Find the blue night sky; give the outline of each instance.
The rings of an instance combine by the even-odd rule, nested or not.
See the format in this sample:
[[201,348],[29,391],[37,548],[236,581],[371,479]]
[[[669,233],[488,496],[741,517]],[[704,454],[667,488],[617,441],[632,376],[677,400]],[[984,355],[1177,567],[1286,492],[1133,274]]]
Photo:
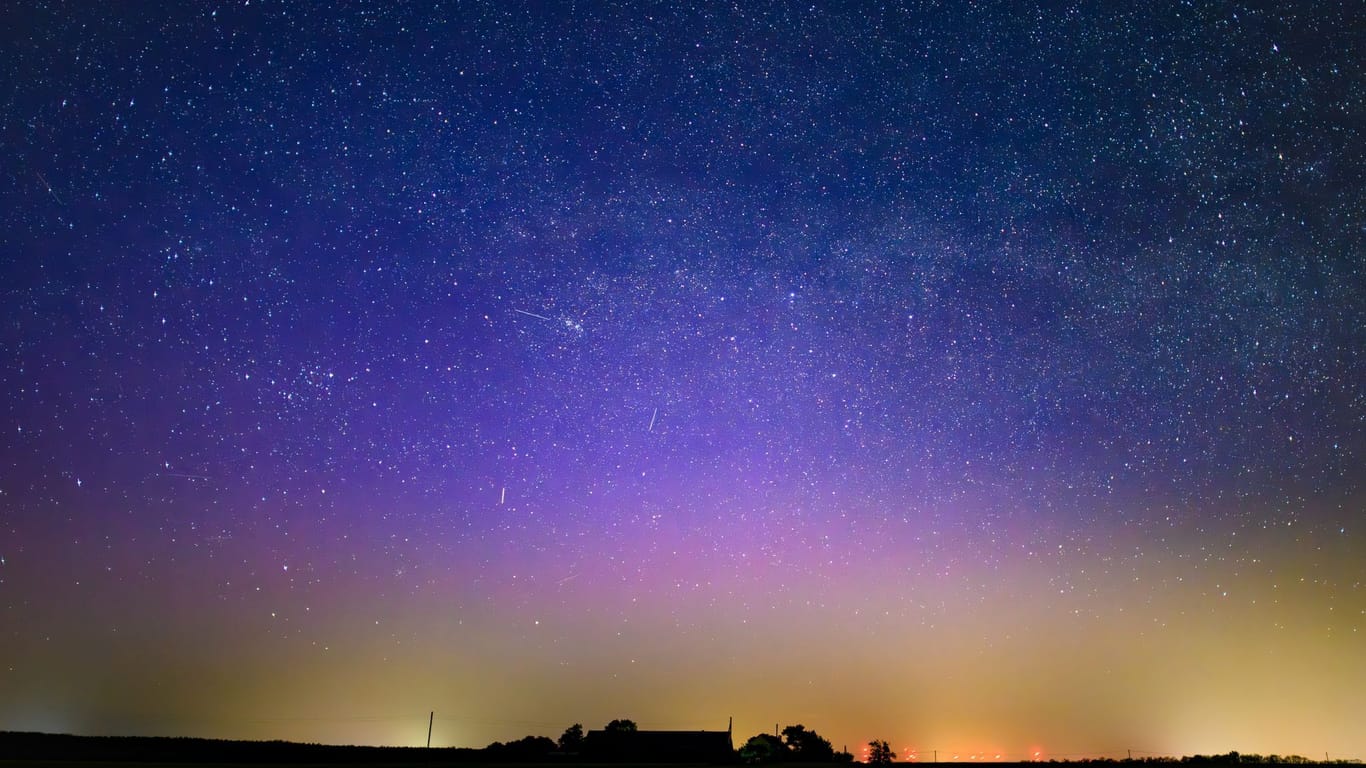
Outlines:
[[720,728],[734,715],[738,738],[797,721],[843,745],[887,738],[900,754],[1062,756],[1251,751],[1366,757],[1366,499],[1365,8],[1359,3],[1192,3],[301,3],[255,2],[169,4],[8,3],[0,13],[0,691],[0,729],[418,744],[435,709],[435,743],[473,746],[628,716],[652,728]]

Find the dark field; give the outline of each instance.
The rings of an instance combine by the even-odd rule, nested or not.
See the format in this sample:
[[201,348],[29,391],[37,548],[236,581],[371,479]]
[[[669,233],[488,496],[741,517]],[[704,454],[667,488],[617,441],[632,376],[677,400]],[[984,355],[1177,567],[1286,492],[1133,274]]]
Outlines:
[[[730,761],[699,762],[682,753],[674,761],[662,752],[654,759],[604,762],[599,759],[581,759],[575,754],[528,755],[496,751],[497,744],[484,749],[346,746],[270,741],[236,741],[190,738],[144,737],[100,737],[22,732],[0,732],[0,768],[93,768],[97,766],[127,768],[163,768],[252,766],[256,768],[309,768],[313,766],[364,766],[368,768],[414,768],[432,766],[459,766],[463,768],[631,768],[635,766],[669,766],[673,768],[704,768],[719,765],[743,765],[737,752]],[[1203,768],[1361,764],[1356,760],[1321,762],[1299,757],[1244,755],[1233,752],[1221,755],[1133,760],[1085,759],[1049,763],[1106,768],[1158,768],[1168,766]],[[993,768],[1040,768],[1044,763],[946,761],[944,765],[969,765]],[[779,760],[768,764],[793,768],[845,765],[849,763],[822,763]]]
[[457,760],[384,760],[372,762],[363,760],[293,762],[222,761],[209,759],[192,761],[73,759],[0,759],[0,768],[234,768],[238,766],[250,766],[254,768],[321,768],[340,765],[345,766],[358,765],[367,768],[429,768],[434,765],[457,765],[463,768],[564,768],[567,764],[578,768],[632,768],[637,765],[667,765],[671,768],[716,768],[710,765],[681,763],[645,764],[622,763],[600,764],[555,762],[545,763],[471,762]]

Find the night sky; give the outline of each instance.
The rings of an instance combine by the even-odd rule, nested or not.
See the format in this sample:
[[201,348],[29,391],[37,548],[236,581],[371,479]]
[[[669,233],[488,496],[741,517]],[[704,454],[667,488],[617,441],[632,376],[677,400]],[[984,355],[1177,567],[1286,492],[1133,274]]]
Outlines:
[[474,746],[628,716],[645,728],[722,729],[734,715],[736,739],[799,722],[843,746],[884,738],[903,756],[1141,755],[1228,751],[1366,757],[1366,33],[1362,3],[561,3],[251,3],[5,3],[0,20],[0,729],[421,745],[435,709],[434,744]]

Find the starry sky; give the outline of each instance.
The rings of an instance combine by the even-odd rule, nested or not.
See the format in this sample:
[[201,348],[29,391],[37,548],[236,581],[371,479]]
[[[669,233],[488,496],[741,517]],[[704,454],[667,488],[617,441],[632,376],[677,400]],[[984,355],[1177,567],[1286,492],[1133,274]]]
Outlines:
[[886,738],[902,756],[1139,756],[1227,751],[1366,757],[1366,395],[1365,9],[1359,2],[440,3],[242,1],[163,4],[7,3],[0,12],[0,690],[0,729],[421,745],[434,709],[434,744],[474,746],[628,716],[647,728],[722,729],[733,715],[737,742],[774,724],[804,723],[841,746]]

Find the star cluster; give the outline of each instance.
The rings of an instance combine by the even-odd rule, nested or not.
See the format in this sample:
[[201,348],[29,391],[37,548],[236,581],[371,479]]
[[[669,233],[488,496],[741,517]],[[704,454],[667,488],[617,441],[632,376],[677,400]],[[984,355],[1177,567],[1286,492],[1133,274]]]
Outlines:
[[1363,505],[1365,338],[1362,9],[1353,3],[959,4],[443,4],[233,2],[150,9],[41,3],[4,9],[2,227],[0,353],[0,728],[418,744],[429,709],[438,711],[438,742],[475,745],[630,715],[647,727],[711,728],[735,715],[738,736],[797,721],[850,745],[887,737],[895,748],[1053,756],[1238,750],[1366,755]]

